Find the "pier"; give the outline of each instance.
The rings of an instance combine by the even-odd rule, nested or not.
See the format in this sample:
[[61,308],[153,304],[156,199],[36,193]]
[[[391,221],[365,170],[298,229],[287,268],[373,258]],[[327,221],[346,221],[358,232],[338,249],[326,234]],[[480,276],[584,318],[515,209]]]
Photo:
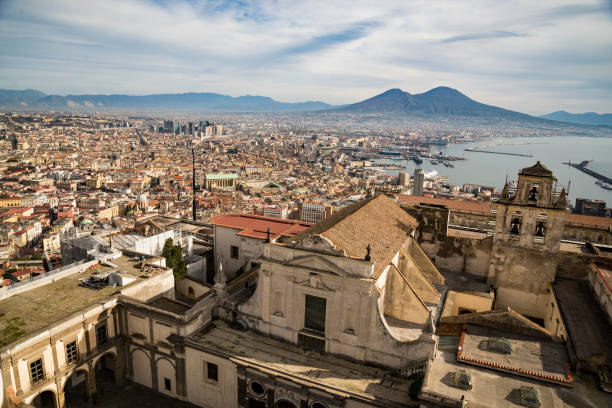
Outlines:
[[612,179],[611,179],[592,170],[587,168],[586,166],[590,160],[586,160],[578,164],[570,162],[565,162],[562,164],[566,164],[575,168],[597,179],[605,182],[609,184],[612,184]]
[[528,157],[534,157],[530,154],[513,153],[507,152],[502,152],[485,150],[472,148],[466,148],[465,151],[475,152],[486,153],[494,154],[507,155],[515,156]]

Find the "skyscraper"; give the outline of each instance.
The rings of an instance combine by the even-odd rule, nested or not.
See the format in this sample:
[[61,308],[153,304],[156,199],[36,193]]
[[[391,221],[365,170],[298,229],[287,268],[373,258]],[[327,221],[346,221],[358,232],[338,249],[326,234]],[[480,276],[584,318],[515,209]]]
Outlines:
[[423,194],[424,174],[424,173],[422,169],[421,168],[417,168],[414,173],[413,180],[413,195],[420,196],[424,195]]

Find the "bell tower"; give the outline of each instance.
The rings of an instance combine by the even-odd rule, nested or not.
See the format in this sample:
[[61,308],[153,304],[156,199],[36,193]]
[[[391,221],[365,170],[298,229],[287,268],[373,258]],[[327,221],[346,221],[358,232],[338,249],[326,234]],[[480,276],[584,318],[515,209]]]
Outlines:
[[519,174],[516,193],[511,196],[507,182],[501,197],[496,206],[496,224],[490,264],[487,281],[496,288],[496,308],[510,307],[523,314],[537,318],[543,318],[550,284],[554,280],[557,267],[557,257],[563,230],[567,201],[564,188],[558,195],[554,190],[556,180],[551,171],[538,161],[535,165],[522,169]]

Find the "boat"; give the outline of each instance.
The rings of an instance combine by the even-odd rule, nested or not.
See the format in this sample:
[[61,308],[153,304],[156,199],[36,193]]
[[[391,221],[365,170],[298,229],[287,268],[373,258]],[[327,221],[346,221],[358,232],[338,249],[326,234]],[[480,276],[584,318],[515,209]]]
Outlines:
[[601,180],[599,180],[594,183],[596,184],[603,188],[607,190],[612,190],[612,184],[605,182]]

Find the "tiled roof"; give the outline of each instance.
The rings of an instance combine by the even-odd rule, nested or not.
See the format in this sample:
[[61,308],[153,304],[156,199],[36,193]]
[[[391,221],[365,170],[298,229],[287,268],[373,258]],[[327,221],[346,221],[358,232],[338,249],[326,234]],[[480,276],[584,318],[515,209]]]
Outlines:
[[382,194],[373,198],[367,199],[346,207],[333,215],[317,224],[303,234],[312,235],[319,234],[329,239],[338,250],[344,250],[349,257],[362,258],[366,256],[368,244],[371,246],[370,258],[374,265],[373,279],[377,279],[418,224],[416,220],[402,209],[393,199]]
[[291,220],[286,220],[277,218],[246,214],[223,214],[212,217],[211,222],[213,225],[233,228],[242,230],[237,235],[261,239],[266,239],[268,227],[270,230],[270,235],[272,240],[280,236],[294,236],[309,228],[313,225],[307,222]]
[[415,205],[424,204],[430,204],[444,206],[452,210],[467,211],[490,214],[493,207],[491,203],[480,202],[476,201],[452,200],[448,199],[418,196],[403,195],[399,194],[397,196],[399,204]]
[[572,224],[592,226],[598,228],[612,228],[612,218],[600,217],[584,215],[576,214],[566,214],[565,219],[565,224]]

